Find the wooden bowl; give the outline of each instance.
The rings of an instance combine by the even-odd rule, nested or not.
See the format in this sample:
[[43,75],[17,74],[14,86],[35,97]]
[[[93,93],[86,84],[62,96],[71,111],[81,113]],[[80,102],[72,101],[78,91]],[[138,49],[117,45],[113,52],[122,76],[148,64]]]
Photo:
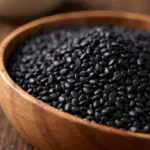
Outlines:
[[74,13],[62,14],[44,18],[33,22],[19,28],[8,36],[2,43],[0,47],[0,99],[1,105],[6,115],[14,126],[20,133],[24,137],[30,142],[34,145],[41,149],[46,150],[112,150],[150,150],[150,134],[134,133],[127,131],[123,131],[102,125],[90,122],[84,120],[74,116],[58,110],[42,102],[33,97],[16,85],[7,73],[6,68],[7,61],[12,51],[16,48],[17,44],[24,40],[27,36],[32,35],[37,33],[41,30],[49,30],[56,29],[62,27],[74,25],[93,24],[112,24],[123,25],[129,27],[138,28],[142,28],[148,30],[150,29],[150,17],[142,15],[129,13],[120,12],[104,11],[89,11],[85,12],[78,12]]

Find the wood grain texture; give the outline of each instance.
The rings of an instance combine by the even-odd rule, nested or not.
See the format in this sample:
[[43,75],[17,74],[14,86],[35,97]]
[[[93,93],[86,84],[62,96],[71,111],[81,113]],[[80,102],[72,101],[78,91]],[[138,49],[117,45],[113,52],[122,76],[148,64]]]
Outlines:
[[1,105],[6,115],[11,122],[24,138],[25,138],[31,143],[41,149],[46,150],[84,150],[82,149],[91,150],[96,150],[100,149],[105,150],[132,150],[134,149],[139,150],[143,149],[148,150],[150,149],[150,135],[138,133],[134,133],[126,131],[123,131],[102,125],[95,124],[73,116],[69,114],[60,111],[40,101],[28,94],[15,84],[11,79],[7,73],[5,67],[8,58],[11,53],[19,42],[20,42],[30,35],[35,34],[41,30],[50,30],[59,28],[65,26],[69,25],[98,24],[115,24],[124,25],[130,27],[147,29],[150,30],[150,17],[145,16],[143,15],[127,13],[117,12],[112,12],[93,11],[89,12],[83,12],[64,14],[49,17],[38,20],[28,24],[18,29],[8,36],[3,42],[0,47],[0,90],[1,100],[0,98]]
[[[34,147],[21,137],[18,133],[12,126],[11,124],[5,116],[1,108],[0,109],[0,150],[35,150]],[[18,26],[15,25],[10,23],[6,23],[0,22],[0,42],[2,41],[5,36],[6,36],[13,30]],[[0,98],[1,100],[1,96]]]

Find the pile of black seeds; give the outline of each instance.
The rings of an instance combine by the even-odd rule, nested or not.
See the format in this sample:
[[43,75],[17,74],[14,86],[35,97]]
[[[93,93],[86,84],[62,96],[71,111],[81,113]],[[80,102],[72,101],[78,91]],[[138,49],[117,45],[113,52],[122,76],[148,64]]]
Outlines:
[[87,27],[62,29],[33,36],[24,41],[13,54],[10,59],[8,66],[8,72],[16,83],[30,94],[56,108],[88,120],[125,130],[129,130],[135,132],[139,132],[150,133],[150,32],[132,29],[116,26],[96,26],[94,27]]

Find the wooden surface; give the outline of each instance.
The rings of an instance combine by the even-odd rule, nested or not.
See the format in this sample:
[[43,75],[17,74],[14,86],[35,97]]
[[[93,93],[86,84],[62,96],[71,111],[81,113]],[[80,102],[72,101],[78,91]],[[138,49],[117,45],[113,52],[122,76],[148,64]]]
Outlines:
[[[129,132],[93,123],[84,120],[73,116],[67,113],[62,112],[40,101],[28,94],[15,84],[10,78],[5,68],[5,63],[8,57],[14,49],[18,43],[28,36],[40,31],[42,27],[42,29],[47,30],[57,28],[68,25],[76,24],[80,25],[87,24],[114,24],[123,25],[128,27],[148,29],[150,30],[150,17],[128,13],[115,12],[98,11],[92,12],[73,13],[44,18],[40,20],[35,21],[27,25],[20,28],[7,37],[3,42],[0,47],[0,74],[1,72],[0,84],[1,106],[9,119],[23,137],[24,137],[34,145],[38,147],[43,150],[84,150],[82,149],[91,150],[96,150],[100,149],[105,150],[142,150],[150,150],[150,135],[146,134]],[[6,132],[8,133],[10,132],[9,127]]]
[[[84,4],[81,6],[77,4],[73,4],[71,5],[67,3],[68,4],[65,4],[59,9],[54,13],[57,13],[67,11],[79,10],[85,8],[92,8],[106,10],[112,9],[129,11],[138,12],[148,14],[150,14],[150,8],[149,10],[150,2],[149,0],[112,0],[114,1],[108,0],[83,0]],[[5,116],[1,108],[0,109],[0,150],[35,150],[35,148],[31,145],[18,134],[18,133],[12,126]],[[11,31],[15,28],[17,26],[11,23],[4,23],[0,22],[0,41]],[[86,6],[87,2],[91,5]]]
[[[18,132],[13,128],[11,124],[5,116],[1,108],[0,109],[0,150],[35,150],[35,148],[20,136]],[[8,23],[4,23],[0,22],[0,41],[2,41],[4,37],[8,34],[17,27],[15,26],[17,25],[15,25]]]
[[150,14],[150,0],[81,0],[85,2],[85,4],[89,4],[89,7],[94,9],[109,10],[119,10],[133,12],[148,14]]

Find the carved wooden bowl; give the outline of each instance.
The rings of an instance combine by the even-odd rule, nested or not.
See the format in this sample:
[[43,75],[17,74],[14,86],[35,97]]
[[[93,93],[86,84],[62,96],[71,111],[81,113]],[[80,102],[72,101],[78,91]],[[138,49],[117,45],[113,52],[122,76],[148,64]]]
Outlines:
[[64,112],[62,112],[42,102],[30,95],[15,84],[15,82],[11,79],[6,70],[7,61],[10,56],[12,52],[20,42],[24,40],[27,36],[35,34],[43,30],[49,30],[56,29],[62,27],[74,25],[105,24],[110,24],[123,25],[128,27],[139,28],[150,30],[150,17],[142,15],[129,13],[109,11],[89,11],[85,12],[80,12],[63,14],[47,17],[33,22],[23,26],[19,28],[9,35],[2,43],[0,47],[0,99],[1,105],[6,115],[11,122],[14,126],[20,133],[24,137],[31,143],[41,149],[46,150],[142,150],[150,150],[150,134],[134,133],[127,131],[123,131],[102,125],[90,122],[84,120]]

